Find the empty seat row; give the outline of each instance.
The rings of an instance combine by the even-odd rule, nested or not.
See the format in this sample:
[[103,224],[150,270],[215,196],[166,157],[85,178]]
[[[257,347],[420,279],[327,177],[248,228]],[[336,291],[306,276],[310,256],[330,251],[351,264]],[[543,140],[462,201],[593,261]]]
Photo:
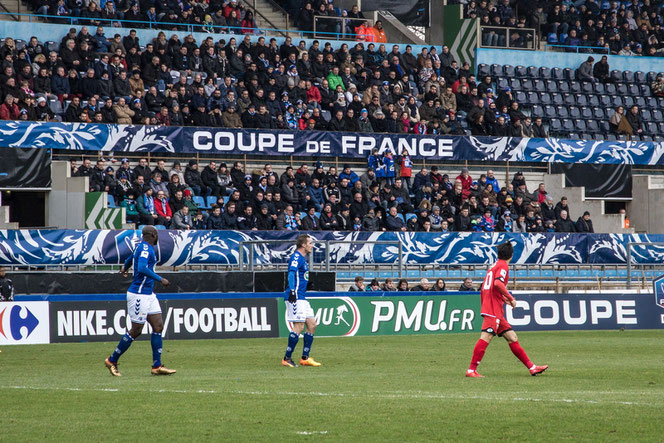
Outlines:
[[649,109],[655,111],[659,110],[664,107],[664,98],[632,96],[585,94],[559,93],[516,92],[513,96],[516,101],[523,105],[528,106],[538,105],[543,106],[549,105],[558,106],[601,107],[613,109],[618,106],[630,107],[636,105],[642,110]]
[[579,93],[593,94],[622,95],[640,96],[647,97],[651,96],[651,92],[650,85],[646,84],[609,83],[605,84],[601,83],[582,82],[574,81],[538,80],[510,78],[497,78],[496,84],[499,91],[503,90],[509,86],[513,91],[553,92],[578,94]]
[[[549,105],[539,106],[541,105],[533,105],[531,109],[531,115],[535,117],[552,118],[572,118],[576,119],[580,118],[584,119],[607,120],[613,115],[613,109],[606,109],[602,107],[555,106]],[[657,109],[653,110],[643,109],[639,111],[644,122],[664,122],[664,116],[661,110]]]
[[[492,64],[494,65],[480,64],[478,67],[478,74],[480,81],[485,75],[490,75],[496,77],[500,76],[548,80],[576,80],[576,74],[575,69],[569,68],[553,68],[529,66],[530,67]],[[630,71],[611,70],[610,75],[611,81],[615,82],[619,82],[643,84],[649,84],[656,80],[657,76],[664,74],[653,71],[648,72],[638,71],[634,72]]]

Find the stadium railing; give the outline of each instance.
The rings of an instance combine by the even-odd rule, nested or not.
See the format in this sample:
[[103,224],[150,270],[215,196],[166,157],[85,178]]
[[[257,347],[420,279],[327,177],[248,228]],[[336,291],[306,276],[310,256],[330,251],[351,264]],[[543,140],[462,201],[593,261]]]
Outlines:
[[604,47],[586,46],[573,46],[558,44],[545,44],[545,51],[557,51],[561,50],[565,52],[579,53],[598,54],[605,54],[609,56],[610,52],[609,48]]
[[[122,19],[112,19],[94,18],[75,16],[59,16],[44,14],[37,14],[15,13],[0,12],[0,16],[27,17],[27,22],[30,23],[34,20],[43,19],[48,19],[51,23],[58,24],[96,26],[88,23],[94,21],[105,27],[130,29],[130,27],[168,31],[174,31],[172,27],[176,27],[178,32],[199,32],[211,34],[227,34],[244,35],[242,31],[243,27],[221,26],[212,26],[201,24],[189,24],[166,22],[137,21]],[[248,35],[271,37],[277,36],[282,37],[286,35],[303,39],[311,37],[312,32],[290,29],[254,28],[254,31]],[[332,32],[323,32],[317,31],[317,35],[321,38],[332,40],[342,40],[350,38],[348,34]],[[117,27],[113,25],[115,23],[120,24]],[[211,28],[214,32],[208,32]]]

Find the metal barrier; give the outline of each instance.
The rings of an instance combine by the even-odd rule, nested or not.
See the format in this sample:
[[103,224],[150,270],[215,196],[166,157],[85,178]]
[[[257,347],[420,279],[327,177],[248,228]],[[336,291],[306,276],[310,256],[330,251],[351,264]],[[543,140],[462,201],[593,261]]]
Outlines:
[[557,49],[561,49],[565,52],[579,53],[598,54],[603,54],[610,55],[610,49],[606,47],[582,46],[575,46],[556,44],[545,44],[545,51],[549,51],[550,48]]
[[354,40],[356,36],[356,33],[352,22],[369,22],[370,26],[373,26],[373,20],[369,19],[362,19],[347,17],[334,17],[314,15],[313,28],[313,38],[325,38],[324,34],[330,34],[328,30],[332,27],[336,29],[336,39],[350,40]]
[[[28,18],[28,23],[40,19],[51,21],[58,24],[80,25],[91,26],[94,22],[107,27],[129,29],[133,27],[168,31],[195,32],[218,34],[228,33],[238,35],[243,35],[243,27],[219,26],[200,24],[190,24],[155,21],[139,21],[123,19],[112,19],[94,18],[75,16],[61,16],[45,14],[27,13],[15,13],[0,12],[0,16],[9,16],[15,18],[24,16]],[[254,31],[248,34],[267,37],[288,35],[302,39],[311,37],[311,31],[304,31],[289,29],[257,28],[252,28]],[[333,40],[343,39],[341,34],[333,32],[320,32],[319,30],[318,35],[322,38]],[[113,25],[118,23],[118,27]]]
[[538,35],[535,28],[516,28],[488,26],[480,26],[480,38],[478,44],[479,47],[486,47],[528,50],[534,51],[538,49]]
[[[626,262],[627,276],[627,289],[631,288],[632,284],[632,269],[634,265],[632,263],[632,246],[641,245],[645,245],[650,246],[655,245],[664,246],[664,243],[658,242],[631,242],[627,244],[627,258]],[[647,266],[651,271],[652,269],[651,276],[657,268],[652,265],[638,265],[642,268],[641,273],[644,279],[645,277],[644,270]],[[664,264],[663,262],[659,271],[664,273]]]

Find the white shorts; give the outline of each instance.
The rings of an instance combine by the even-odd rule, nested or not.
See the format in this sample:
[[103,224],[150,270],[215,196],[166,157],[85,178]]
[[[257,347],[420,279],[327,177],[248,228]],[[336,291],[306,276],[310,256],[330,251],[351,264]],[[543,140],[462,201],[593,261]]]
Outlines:
[[136,293],[127,292],[127,311],[132,323],[144,324],[147,320],[147,315],[157,314],[161,314],[161,309],[157,298],[154,293],[149,295],[135,294]]
[[307,300],[298,300],[294,303],[286,302],[286,320],[289,322],[305,322],[307,318],[313,318],[314,314],[313,310]]

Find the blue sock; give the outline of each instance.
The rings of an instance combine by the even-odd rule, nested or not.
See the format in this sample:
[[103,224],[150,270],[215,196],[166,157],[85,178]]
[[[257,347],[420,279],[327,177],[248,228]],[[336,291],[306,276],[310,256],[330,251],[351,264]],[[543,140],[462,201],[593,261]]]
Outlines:
[[288,340],[288,346],[286,350],[285,357],[286,360],[291,359],[291,356],[293,351],[297,344],[299,339],[299,335],[293,332],[292,331],[289,335]]
[[304,341],[302,358],[306,360],[309,356],[310,350],[314,339],[314,335],[310,333],[306,332],[305,331],[303,339]]
[[130,333],[125,333],[112,355],[109,358],[110,362],[117,363],[118,360],[123,353],[126,352],[131,345],[134,339],[128,334]]
[[162,365],[161,359],[162,349],[162,334],[153,332],[151,335],[151,343],[153,355],[153,368],[156,368]]

